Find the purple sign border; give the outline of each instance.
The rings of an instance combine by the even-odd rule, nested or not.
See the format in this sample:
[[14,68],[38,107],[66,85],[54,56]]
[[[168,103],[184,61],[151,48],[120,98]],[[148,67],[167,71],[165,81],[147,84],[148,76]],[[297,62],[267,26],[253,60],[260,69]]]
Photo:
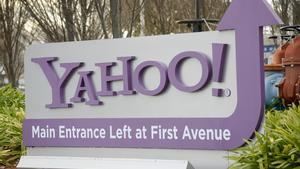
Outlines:
[[[265,0],[234,0],[225,14],[217,29],[220,31],[235,29],[236,35],[237,82],[237,106],[231,116],[227,118],[129,118],[107,119],[25,119],[23,126],[23,138],[25,146],[60,147],[93,147],[148,148],[192,149],[226,150],[236,148],[244,144],[243,139],[251,138],[253,132],[259,128],[263,116],[264,108],[264,87],[263,83],[264,75],[263,62],[262,58],[263,54],[263,26],[282,23],[282,22]],[[210,140],[197,141],[193,140],[165,140],[155,139],[139,140],[135,139],[111,140],[80,139],[75,141],[71,139],[61,139],[57,138],[51,139],[37,139],[31,138],[31,127],[34,125],[45,125],[45,124],[53,126],[62,125],[72,126],[73,125],[84,127],[96,127],[108,125],[119,127],[126,125],[136,127],[155,125],[162,125],[166,127],[176,126],[181,129],[186,125],[192,128],[213,129],[228,129],[231,133],[231,139],[228,141],[224,140],[220,141]]]

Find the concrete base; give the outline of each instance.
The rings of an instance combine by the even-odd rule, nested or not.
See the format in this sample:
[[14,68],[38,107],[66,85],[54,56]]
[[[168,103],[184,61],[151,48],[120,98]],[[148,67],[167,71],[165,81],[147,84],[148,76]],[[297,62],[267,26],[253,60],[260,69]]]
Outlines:
[[84,168],[89,169],[122,169],[126,168],[131,169],[194,169],[192,165],[188,161],[180,160],[162,160],[140,159],[126,159],[102,158],[72,157],[68,157],[46,156],[22,156],[17,168],[24,168],[29,169],[27,168],[42,169],[40,168],[47,169],[80,169]]

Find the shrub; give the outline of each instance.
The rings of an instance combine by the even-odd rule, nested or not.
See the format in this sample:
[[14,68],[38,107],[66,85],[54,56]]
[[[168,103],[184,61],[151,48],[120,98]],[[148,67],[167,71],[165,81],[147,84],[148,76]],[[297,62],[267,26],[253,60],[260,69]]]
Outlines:
[[0,165],[11,166],[15,165],[16,161],[25,153],[25,148],[22,144],[22,123],[25,117],[24,110],[24,98],[25,98],[23,93],[15,89],[10,86],[6,86],[1,88],[0,89]]
[[230,168],[233,169],[271,169],[275,168],[284,169],[300,169],[300,107],[294,105],[287,110],[279,111],[270,111],[266,113],[266,115],[263,134],[256,132],[256,139],[251,142],[246,140],[247,146],[238,149],[233,151],[233,155],[228,157],[235,162]]

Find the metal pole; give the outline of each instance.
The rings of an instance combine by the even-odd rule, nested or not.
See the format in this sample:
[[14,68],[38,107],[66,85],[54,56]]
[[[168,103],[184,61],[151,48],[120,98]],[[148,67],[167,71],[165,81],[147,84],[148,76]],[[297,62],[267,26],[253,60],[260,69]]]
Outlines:
[[[202,19],[201,12],[201,8],[203,4],[202,5],[202,0],[195,0],[195,15],[196,19]],[[201,32],[202,30],[202,24],[200,23],[196,23],[198,24],[193,24],[193,32]]]
[[202,6],[201,0],[195,0],[195,9],[196,19],[201,19],[201,4]]

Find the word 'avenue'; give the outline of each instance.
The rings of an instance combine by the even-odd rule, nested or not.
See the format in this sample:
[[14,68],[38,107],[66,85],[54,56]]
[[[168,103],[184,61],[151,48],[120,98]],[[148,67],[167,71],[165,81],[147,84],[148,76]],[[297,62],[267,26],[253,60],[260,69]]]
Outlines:
[[187,126],[185,126],[184,131],[182,136],[182,140],[186,140],[184,139],[191,140],[226,140],[226,141],[230,140],[230,135],[231,137],[230,130],[226,129],[225,130],[219,129],[191,129]]

